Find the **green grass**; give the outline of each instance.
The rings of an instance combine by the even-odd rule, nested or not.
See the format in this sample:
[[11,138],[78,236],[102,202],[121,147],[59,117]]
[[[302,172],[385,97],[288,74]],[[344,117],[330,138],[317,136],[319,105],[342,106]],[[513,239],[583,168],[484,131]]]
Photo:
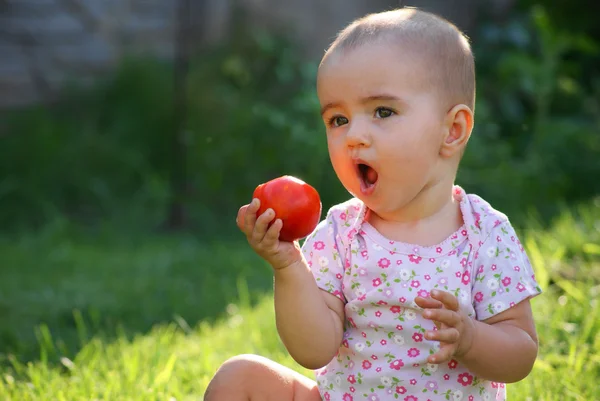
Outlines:
[[[272,279],[269,268],[242,242],[204,244],[191,236],[150,235],[131,237],[110,230],[92,235],[59,223],[34,234],[0,238],[0,400],[199,400],[216,368],[230,356],[240,353],[260,353],[310,376],[310,372],[297,366],[286,353],[276,334],[271,293]],[[600,233],[600,211],[596,204],[564,215],[546,232],[533,223],[522,234],[545,293],[533,301],[540,338],[540,356],[531,375],[522,382],[508,386],[510,400],[596,400],[600,399]]]

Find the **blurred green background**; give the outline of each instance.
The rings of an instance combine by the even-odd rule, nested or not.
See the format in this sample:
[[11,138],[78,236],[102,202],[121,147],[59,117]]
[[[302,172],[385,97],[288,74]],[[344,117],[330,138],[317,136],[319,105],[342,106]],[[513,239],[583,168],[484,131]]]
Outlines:
[[[348,197],[330,166],[315,88],[317,58],[306,51],[295,33],[257,28],[235,12],[226,37],[218,41],[184,40],[187,51],[166,59],[143,54],[125,54],[111,71],[90,85],[65,84],[50,101],[3,109],[0,127],[0,394],[7,399],[163,399],[199,396],[219,363],[235,352],[258,352],[285,357],[272,329],[270,345],[250,345],[244,340],[212,347],[209,333],[232,316],[253,316],[252,308],[271,292],[271,272],[248,248],[233,223],[238,207],[248,202],[255,185],[284,174],[296,175],[315,186],[321,194],[324,210]],[[508,215],[523,235],[531,234],[528,250],[540,253],[537,266],[550,298],[540,309],[549,308],[565,296],[578,301],[582,330],[589,330],[576,338],[589,346],[589,355],[581,359],[572,355],[560,334],[574,318],[552,316],[553,331],[548,338],[569,363],[586,364],[591,371],[587,388],[575,386],[555,399],[592,399],[600,362],[593,357],[598,324],[585,320],[588,313],[597,313],[600,228],[600,58],[599,5],[585,0],[548,2],[521,0],[509,2],[501,16],[480,11],[468,27],[476,57],[478,90],[475,128],[456,181],[468,191],[479,194]],[[72,395],[66,383],[68,376],[88,383],[73,361],[112,360],[106,345],[132,340],[140,334],[156,341],[139,355],[156,354],[156,359],[119,368],[107,363],[92,369],[103,374],[89,381],[121,384],[100,389],[80,384]],[[183,348],[161,358],[174,337],[152,332],[170,324],[183,336],[195,333],[195,345],[208,341],[174,378]],[[130,371],[130,382],[110,376],[115,372]],[[143,364],[156,373],[143,384]],[[239,315],[236,304],[247,308],[247,315]]]

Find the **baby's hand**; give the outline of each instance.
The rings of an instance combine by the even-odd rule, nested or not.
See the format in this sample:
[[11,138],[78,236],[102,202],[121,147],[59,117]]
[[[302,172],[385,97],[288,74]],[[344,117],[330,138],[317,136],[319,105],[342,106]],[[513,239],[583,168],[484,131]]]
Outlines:
[[434,289],[431,293],[431,298],[416,297],[415,300],[418,306],[424,308],[423,315],[426,318],[434,321],[438,329],[437,331],[428,331],[424,334],[426,339],[440,341],[440,348],[438,352],[429,356],[428,362],[439,364],[450,360],[454,357],[459,358],[465,354],[470,348],[473,341],[474,323],[466,314],[459,309],[459,303],[457,298],[453,295],[447,292]]
[[241,231],[246,235],[248,242],[255,252],[264,259],[275,269],[282,269],[295,263],[302,260],[300,248],[298,242],[285,242],[279,240],[280,231],[283,225],[282,221],[278,218],[269,228],[269,224],[275,216],[275,212],[271,209],[267,209],[264,213],[257,217],[256,214],[260,206],[260,201],[254,198],[249,205],[245,205],[240,208],[237,215],[236,222]]

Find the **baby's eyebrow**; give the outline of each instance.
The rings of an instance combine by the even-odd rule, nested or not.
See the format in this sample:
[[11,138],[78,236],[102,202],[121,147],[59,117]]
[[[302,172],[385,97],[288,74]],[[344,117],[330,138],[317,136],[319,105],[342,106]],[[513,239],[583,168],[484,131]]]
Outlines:
[[[366,104],[375,101],[392,101],[401,103],[406,105],[406,102],[400,98],[396,96],[388,94],[376,94],[378,95],[373,95],[365,97],[360,99],[360,104]],[[321,109],[321,117],[329,110],[333,108],[340,107],[342,103],[338,102],[334,102],[324,105]]]

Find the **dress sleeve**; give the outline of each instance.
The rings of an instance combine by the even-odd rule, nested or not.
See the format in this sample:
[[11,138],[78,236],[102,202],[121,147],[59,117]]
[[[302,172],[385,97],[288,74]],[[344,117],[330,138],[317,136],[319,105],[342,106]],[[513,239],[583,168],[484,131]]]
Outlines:
[[330,210],[327,215],[326,219],[322,220],[313,232],[307,237],[302,246],[302,252],[313,275],[319,288],[333,294],[345,303],[345,299],[342,286],[344,270],[343,254],[344,256],[343,245],[338,236],[340,229],[335,219],[336,210]]
[[473,304],[478,320],[484,320],[504,311],[526,299],[535,297],[541,293],[541,289],[535,278],[534,272],[529,259],[510,222],[506,221],[494,227],[479,249],[474,259],[475,277],[473,284]]

